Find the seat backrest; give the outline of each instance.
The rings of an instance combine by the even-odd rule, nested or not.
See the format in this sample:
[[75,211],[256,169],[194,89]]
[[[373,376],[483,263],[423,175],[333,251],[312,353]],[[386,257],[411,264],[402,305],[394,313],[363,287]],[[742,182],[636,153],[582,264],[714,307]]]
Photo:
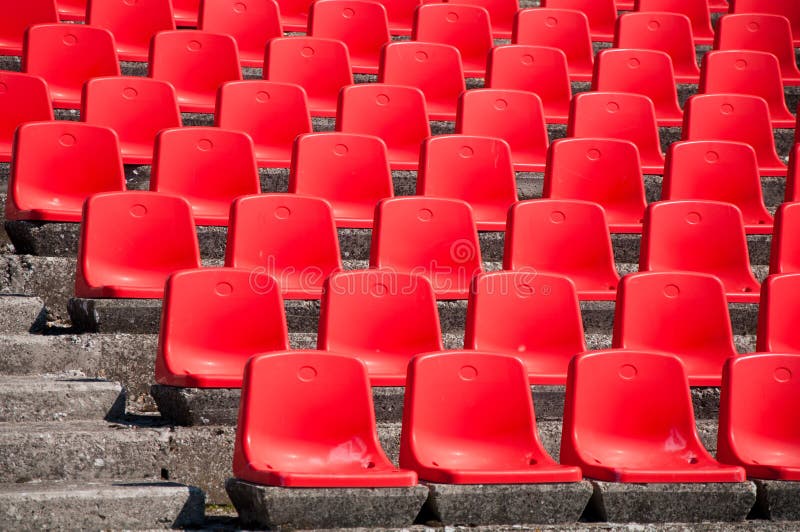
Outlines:
[[635,10],[639,12],[669,12],[682,14],[688,17],[692,24],[692,32],[696,44],[711,44],[714,38],[714,34],[711,22],[709,4],[708,0],[635,0]]
[[770,0],[766,2],[755,0],[734,0],[732,7],[731,13],[766,13],[781,16],[787,19],[790,23],[792,29],[793,39],[796,47],[800,42],[800,12],[797,8],[797,4],[792,0]]
[[542,0],[541,7],[546,8],[573,10],[579,11],[585,14],[589,23],[590,32],[593,40],[600,41],[609,41],[613,39],[615,23],[617,16],[617,7],[614,0]]
[[515,16],[520,7],[518,0],[458,0],[458,3],[463,4],[474,5],[482,7],[488,11],[490,16],[493,37],[497,39],[507,39],[511,37]]
[[589,23],[585,14],[579,11],[559,9],[536,8],[519,10],[516,18],[512,40],[512,44],[525,44],[552,47],[561,49],[566,54],[571,80],[576,81],[587,81],[591,79],[593,60],[593,52],[590,35]]
[[759,305],[759,314],[756,350],[775,353],[800,353],[800,339],[796,333],[797,320],[800,316],[800,273],[788,272],[769,275],[762,285],[761,297]]
[[0,50],[5,55],[22,55],[24,33],[29,26],[39,24],[59,23],[59,17],[55,0],[27,0],[23,2],[8,2],[3,7],[3,15],[0,19]]
[[196,27],[197,25],[201,0],[172,0],[176,24],[182,27]]
[[11,160],[12,143],[15,132],[18,126],[26,122],[37,121],[51,121],[54,117],[50,97],[46,82],[41,77],[28,74],[6,71],[0,71],[0,161],[7,162]]
[[795,57],[794,46],[792,39],[793,33],[789,22],[784,16],[762,13],[743,13],[722,16],[718,23],[714,48],[720,50],[755,50],[772,53],[778,60],[784,78],[792,78],[797,79],[800,75]]
[[86,17],[87,4],[87,0],[56,0],[56,3],[60,20],[64,21],[69,20],[84,21]]
[[791,202],[800,201],[800,142],[796,142],[789,155],[789,162],[786,181],[786,185],[784,198],[784,202]]
[[790,202],[779,206],[775,215],[773,235],[771,245],[770,274],[793,273],[800,273],[800,232],[800,203]]
[[259,67],[263,65],[266,44],[270,39],[283,36],[280,14],[278,4],[275,0],[250,0],[245,4],[238,0],[203,0],[200,7],[198,26],[200,30],[231,35],[236,40],[241,61],[243,65],[251,67]]
[[134,2],[127,0],[87,0],[87,24],[107,29],[113,34],[119,55],[122,60],[141,61],[146,61],[152,36],[161,31],[176,30],[171,0],[138,0]]

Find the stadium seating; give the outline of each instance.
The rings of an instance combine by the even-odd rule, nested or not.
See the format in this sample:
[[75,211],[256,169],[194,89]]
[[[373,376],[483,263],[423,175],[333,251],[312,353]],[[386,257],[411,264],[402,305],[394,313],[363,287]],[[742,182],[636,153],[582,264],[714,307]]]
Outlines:
[[770,274],[793,273],[800,273],[800,231],[800,203],[784,203],[778,207],[775,217],[770,260]]
[[579,468],[559,465],[545,452],[537,432],[533,404],[524,365],[513,357],[484,352],[457,351],[416,357],[410,362],[405,398],[399,460],[400,467],[416,471],[421,480],[449,484],[499,484],[577,482],[583,478]]
[[180,271],[169,276],[166,283],[155,368],[155,379],[157,383],[168,386],[206,388],[241,388],[245,363],[252,355],[272,351],[283,351],[289,348],[288,334],[283,302],[277,282],[266,274],[259,274],[255,283],[253,271],[229,268],[205,268]]
[[768,276],[762,285],[761,298],[759,304],[759,311],[756,350],[760,352],[785,353],[800,353],[800,338],[796,333],[800,307],[800,274],[792,272],[783,274],[776,274]]
[[569,10],[576,10],[585,14],[589,23],[590,33],[593,41],[604,41],[608,42],[613,41],[615,29],[615,23],[617,16],[617,7],[614,0],[541,0],[541,7],[546,8]]
[[396,0],[391,2],[381,2],[387,10],[387,14],[389,25],[391,35],[408,36],[411,34],[415,9],[423,2],[420,0]]
[[[507,39],[511,38],[513,29],[514,19],[519,8],[519,0],[459,0],[453,3],[476,5],[484,8],[489,12],[492,28],[492,34],[495,39]],[[449,2],[452,0],[444,0]]]
[[9,162],[11,158],[14,133],[17,127],[25,122],[53,120],[54,116],[49,93],[46,82],[40,77],[21,73],[6,71],[0,71],[0,162]]
[[59,18],[63,21],[84,21],[86,17],[87,4],[87,0],[56,0]]
[[59,23],[59,18],[55,0],[27,0],[23,2],[8,2],[3,7],[3,15],[0,19],[0,54],[18,56],[22,55],[25,30],[31,25],[40,24]]
[[794,45],[800,47],[800,12],[797,8],[797,4],[792,0],[770,0],[766,1],[756,0],[735,0],[732,4],[732,13],[766,13],[785,17],[790,23],[792,30]]
[[281,14],[277,3],[273,0],[249,0],[247,4],[234,0],[202,0],[199,14],[198,29],[212,33],[227,34],[235,38],[239,52],[239,56],[242,66],[263,68],[266,43],[271,39],[284,36],[281,25]]
[[176,27],[170,0],[138,0],[134,2],[127,0],[89,0],[87,4],[86,21],[89,25],[107,29],[113,34],[118,56],[121,60],[147,62],[150,42],[154,34],[162,31],[176,30]]
[[688,17],[691,22],[694,42],[698,45],[705,45],[712,44],[714,39],[714,31],[712,27],[708,0],[636,0],[636,11],[641,12],[668,12],[682,14]]
[[173,5],[175,19],[177,26],[184,27],[197,27],[201,0],[171,0]]
[[791,202],[800,201],[800,143],[796,143],[790,152],[789,159],[784,200],[786,202]]

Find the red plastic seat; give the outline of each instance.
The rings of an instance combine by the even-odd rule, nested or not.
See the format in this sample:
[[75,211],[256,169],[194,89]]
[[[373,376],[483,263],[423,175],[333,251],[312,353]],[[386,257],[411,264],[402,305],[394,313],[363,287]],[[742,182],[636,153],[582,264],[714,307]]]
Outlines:
[[288,37],[269,40],[267,47],[263,76],[265,80],[298,84],[306,91],[309,109],[312,116],[335,116],[339,91],[342,87],[353,84],[353,80],[347,48],[341,41],[312,37]]
[[41,77],[46,80],[54,107],[61,108],[79,108],[81,101],[81,92],[84,82],[96,76],[120,76],[120,68],[115,49],[113,36],[108,30],[79,24],[44,24],[30,27],[26,32],[22,63],[23,72]]
[[172,1],[176,25],[182,27],[197,28],[201,0],[170,0]]
[[787,85],[800,85],[800,71],[797,64],[792,36],[792,30],[787,19],[782,16],[758,13],[745,13],[724,16],[719,20],[715,44],[715,48],[721,50],[755,50],[771,53],[776,56],[780,65],[783,83]]
[[591,90],[609,92],[629,92],[647,96],[653,103],[658,126],[678,127],[682,124],[683,114],[678,101],[675,79],[669,54],[655,50],[632,49],[606,49],[598,53],[595,65],[595,72]]
[[293,351],[280,354],[253,357],[245,367],[234,451],[233,473],[236,478],[259,484],[299,488],[368,488],[413,486],[417,484],[417,473],[396,468],[385,455],[378,440],[372,395],[364,364],[355,358],[311,351]]
[[87,9],[87,24],[107,29],[113,34],[118,55],[121,60],[147,62],[150,43],[152,36],[161,31],[168,31],[176,29],[173,13],[170,0],[138,0],[134,2],[127,0],[88,0]]
[[[544,171],[547,148],[549,141],[540,99],[535,93],[513,90],[491,89],[473,89],[463,93],[459,102],[456,124],[456,133],[468,135],[477,135],[501,139],[508,143],[511,150],[511,160],[515,171]],[[481,217],[476,210],[476,216]],[[442,169],[446,172],[451,170]]]
[[759,304],[759,311],[756,350],[764,352],[781,353],[800,353],[800,337],[797,333],[797,325],[800,312],[800,273],[793,273],[775,274],[768,276],[762,285],[761,298]]
[[195,222],[199,225],[227,226],[232,201],[239,196],[260,193],[261,189],[254,153],[252,139],[245,133],[213,127],[187,127],[162,130],[156,139],[150,186],[151,191],[181,195],[191,203]]
[[38,220],[72,222],[81,222],[83,202],[94,193],[125,190],[125,178],[116,135],[108,128],[67,121],[25,123],[17,130],[6,204],[6,220]]
[[385,142],[390,166],[393,170],[417,170],[419,163],[419,156],[422,143],[431,133],[424,93],[419,88],[379,83],[371,83],[350,86],[343,88],[339,98],[336,121],[336,130],[341,132],[367,134],[377,136]]
[[746,143],[752,146],[757,153],[760,176],[786,176],[787,167],[777,155],[768,106],[765,100],[755,96],[739,94],[703,94],[693,96],[688,99],[684,111],[684,122],[682,133],[682,140],[727,140]]
[[662,188],[662,200],[707,200],[722,201],[735,204],[741,210],[746,234],[772,234],[772,218],[764,204],[755,151],[747,144],[723,141],[690,141],[674,143],[669,148]]
[[729,302],[757,302],[760,287],[751,270],[747,245],[741,213],[735,205],[721,202],[696,200],[658,202],[649,205],[646,211],[642,238],[639,271],[691,271],[715,275],[723,282]]
[[741,467],[723,465],[716,461],[703,446],[696,429],[690,390],[683,364],[676,356],[664,353],[630,350],[607,350],[576,356],[570,364],[565,401],[560,457],[561,463],[580,466],[586,477],[613,482],[649,483],[680,482],[741,482],[745,480],[745,472]]
[[379,2],[372,0],[319,0],[312,3],[308,24],[308,34],[313,37],[336,39],[345,43],[349,53],[353,73],[378,74],[381,47],[391,41],[386,8]]
[[459,50],[447,44],[406,41],[391,43],[383,47],[379,76],[379,82],[388,84],[412,86],[420,89],[425,96],[428,115],[431,120],[455,120],[458,98],[466,88]]
[[55,0],[27,0],[23,1],[4,2],[0,24],[0,54],[18,56],[22,55],[25,30],[32,25],[38,24],[59,23],[59,18]]
[[726,93],[745,94],[763,98],[768,103],[770,120],[774,128],[795,128],[796,118],[787,107],[777,59],[771,53],[745,50],[729,50],[727,51],[711,51],[704,56],[699,89],[700,93],[711,94]]
[[579,11],[557,9],[533,8],[520,10],[517,15],[512,40],[512,44],[522,44],[552,47],[561,49],[567,57],[570,79],[574,81],[591,81],[594,59],[588,20],[585,14]]
[[770,274],[795,273],[800,273],[800,203],[784,203],[778,207],[775,217],[773,235],[771,245]]
[[784,202],[791,202],[800,201],[800,143],[796,143],[790,152],[785,191]]
[[790,23],[792,31],[794,46],[800,48],[800,11],[795,0],[735,0],[732,4],[732,13],[761,13],[781,16],[787,19]]
[[460,135],[440,135],[426,139],[422,149],[417,180],[417,194],[431,197],[452,198],[463,200],[471,205],[476,226],[479,230],[492,231],[505,231],[508,208],[518,200],[514,170],[511,163],[511,150],[503,139],[484,136]]
[[87,0],[56,0],[57,7],[60,20],[64,21],[68,20],[73,21],[84,21],[86,17],[87,4]]
[[665,160],[661,150],[654,106],[649,98],[640,94],[617,92],[588,92],[579,94],[573,97],[567,136],[582,138],[589,137],[600,138],[604,137],[632,141],[637,147],[642,165],[642,171],[646,174],[662,174]]
[[4,71],[0,71],[0,162],[9,162],[11,158],[14,133],[18,126],[26,122],[37,121],[49,121],[54,119],[53,111],[46,82],[40,77],[22,73]]
[[533,403],[524,365],[516,358],[485,352],[457,351],[416,357],[410,364],[405,398],[400,446],[400,466],[417,472],[421,480],[451,484],[496,484],[578,482],[583,478],[579,468],[559,465],[545,452],[537,431]]
[[233,37],[236,41],[242,66],[263,68],[264,58],[266,44],[270,39],[283,36],[281,21],[278,4],[275,0],[249,0],[246,4],[238,0],[203,0],[201,4],[198,23],[198,29],[213,33],[227,34]]
[[247,269],[253,272],[266,274],[277,279],[285,299],[318,299],[321,294],[323,283],[328,275],[342,268],[338,239],[330,204],[322,199],[291,194],[260,194],[238,198],[232,205],[225,261],[225,266]]
[[556,274],[568,277],[575,284],[580,300],[614,300],[619,279],[615,266],[610,236],[603,209],[598,204],[574,200],[529,200],[519,202],[513,206],[509,212],[503,267],[507,270]]
[[331,204],[337,227],[372,228],[375,206],[382,199],[393,196],[393,185],[385,145],[380,138],[369,135],[338,133],[314,133],[299,136],[295,142],[289,182],[289,192],[323,198]]
[[728,358],[737,356],[724,286],[718,278],[707,274],[674,271],[670,272],[649,272],[626,275],[621,281],[616,302],[612,346],[616,348],[668,352],[677,355],[684,364],[690,386],[719,386],[723,364]]
[[540,46],[524,45],[505,45],[494,47],[490,53],[487,66],[486,88],[522,90],[535,93],[541,99],[545,120],[549,123],[566,123],[568,118],[570,102],[572,96],[566,56],[560,49]]
[[588,19],[591,37],[595,41],[613,41],[615,29],[615,23],[617,16],[617,7],[614,0],[542,0],[541,7],[547,8],[582,11]]
[[407,36],[411,35],[415,10],[422,2],[422,0],[380,0],[380,3],[386,8],[389,26],[391,35],[398,35]]
[[403,386],[406,382],[406,370],[410,359],[417,354],[443,350],[438,311],[432,287],[428,280],[418,275],[386,270],[361,270],[333,273],[326,282],[320,310],[318,349],[353,356],[364,362],[369,372],[370,383],[374,386]]
[[113,129],[118,135],[123,163],[129,164],[152,164],[156,134],[162,129],[181,127],[181,117],[174,88],[167,82],[140,77],[129,77],[117,76],[93,78],[85,84],[82,98],[81,117],[84,122]]
[[696,45],[705,45],[712,44],[714,39],[714,32],[711,22],[709,4],[708,0],[636,0],[635,10],[639,12],[666,12],[682,14],[688,17],[691,21],[693,38]]
[[166,278],[177,270],[200,268],[199,248],[190,204],[179,196],[150,192],[129,192],[96,194],[88,198],[84,205],[78,254],[75,293],[77,297],[100,298],[162,298]]
[[412,273],[427,277],[439,299],[466,299],[472,277],[482,271],[481,256],[476,227],[471,207],[463,200],[417,196],[382,200],[377,206],[370,250],[370,268],[387,268],[400,273]]
[[646,49],[662,51],[671,57],[676,83],[698,83],[700,72],[698,67],[690,20],[684,15],[676,13],[642,12],[644,13],[627,13],[620,16],[617,22],[617,31],[614,43],[614,48],[637,49]]
[[511,38],[515,15],[519,9],[519,0],[443,0],[452,3],[474,5],[482,7],[489,12],[492,29],[492,34],[495,39],[507,39]]
[[227,268],[204,268],[196,270],[184,270],[170,275],[166,282],[158,347],[155,364],[155,378],[157,383],[169,386],[201,388],[238,388],[242,386],[244,368],[248,359],[254,355],[270,351],[281,351],[290,349],[283,303],[277,282],[265,274],[255,276],[251,270]]
[[485,77],[488,53],[493,46],[490,18],[488,11],[480,6],[456,3],[430,3],[419,6],[416,11],[412,35],[414,41],[445,44],[455,46],[460,52],[464,75],[472,77]]
[[574,284],[566,277],[530,271],[508,271],[480,274],[474,278],[467,309],[464,349],[508,354],[524,361],[530,384],[565,385],[568,362],[576,354],[587,350],[577,293]]
[[595,202],[602,206],[606,216],[611,233],[640,233],[646,204],[643,178],[637,149],[633,143],[625,140],[597,138],[558,139],[552,144],[549,152],[542,197],[552,199],[579,200]]

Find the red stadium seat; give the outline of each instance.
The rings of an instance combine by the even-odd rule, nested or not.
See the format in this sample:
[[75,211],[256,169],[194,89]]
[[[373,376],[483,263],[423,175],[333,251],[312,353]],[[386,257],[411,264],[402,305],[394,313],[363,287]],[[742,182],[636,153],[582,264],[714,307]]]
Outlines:
[[217,98],[216,115],[216,125],[222,128],[246,132],[253,139],[258,167],[290,167],[293,140],[299,135],[313,131],[305,90],[298,85],[260,80],[226,82],[220,87]]
[[226,250],[225,265],[229,267],[242,268],[259,273],[265,273],[277,280],[286,299],[319,299],[324,281],[328,275],[342,268],[338,239],[330,205],[322,199],[291,194],[259,194],[238,198],[232,205],[228,240]]
[[55,0],[24,0],[26,1],[6,2],[3,7],[3,15],[0,19],[0,54],[18,56],[22,55],[25,30],[31,25],[40,24],[59,23],[59,18]]
[[756,350],[761,352],[784,353],[800,353],[800,338],[797,334],[797,323],[800,316],[800,274],[793,272],[768,276],[762,285],[761,298],[759,304],[759,311]]
[[565,277],[540,273],[532,271],[508,271],[480,274],[474,278],[468,304],[465,337],[465,349],[508,354],[524,361],[530,384],[565,385],[568,362],[576,354],[587,350],[577,294],[574,284]]
[[354,356],[366,364],[372,386],[405,386],[408,362],[414,355],[443,350],[437,305],[431,285],[424,277],[387,270],[359,270],[332,274],[326,282],[324,294],[321,303],[317,349]]
[[765,176],[785,176],[787,168],[777,155],[768,106],[765,100],[756,96],[737,94],[703,94],[690,97],[684,109],[684,122],[682,133],[682,140],[727,140],[746,143],[753,147],[757,155],[760,175]]
[[741,482],[746,479],[743,468],[719,464],[704,447],[697,433],[689,387],[683,365],[675,355],[629,350],[611,350],[585,354],[574,358],[570,365],[565,402],[560,457],[561,463],[580,466],[585,477],[612,482],[649,483],[681,482]]
[[595,41],[613,41],[615,29],[615,23],[617,16],[617,7],[614,0],[541,0],[541,7],[546,8],[569,10],[575,10],[583,12],[588,19],[591,37]]
[[800,273],[800,203],[784,203],[778,207],[775,217],[773,235],[771,245],[770,274]]
[[386,8],[389,26],[391,35],[399,35],[406,36],[411,35],[415,10],[422,2],[422,0],[395,0],[391,1],[385,0],[381,0],[381,4]]
[[635,10],[639,12],[665,12],[681,14],[687,16],[691,21],[693,37],[695,44],[702,45],[712,44],[714,39],[714,32],[711,22],[709,4],[708,0],[636,0],[635,5]]
[[480,6],[484,8],[489,12],[491,22],[493,38],[497,39],[507,39],[511,38],[515,15],[519,9],[519,0],[444,0],[447,2]]
[[14,133],[18,126],[26,122],[37,121],[49,121],[54,119],[49,90],[45,81],[40,77],[27,74],[7,71],[0,71],[0,162],[9,162],[11,158]]
[[417,357],[410,363],[403,412],[403,422],[400,443],[400,466],[417,472],[421,480],[450,484],[498,484],[578,482],[583,478],[579,468],[559,465],[545,452],[537,431],[533,405],[524,365],[516,358],[485,352],[458,351]]
[[547,149],[549,141],[540,99],[534,93],[515,90],[489,89],[474,89],[463,92],[459,104],[456,123],[456,132],[461,134],[494,137],[506,141],[511,149],[511,160],[516,171],[544,171]]
[[611,241],[603,210],[599,205],[590,202],[571,200],[530,200],[520,202],[513,206],[509,212],[508,227],[505,240],[504,269],[509,270],[548,273],[566,276],[575,284],[580,300],[614,300],[619,279],[615,266]]
[[118,134],[123,162],[127,164],[152,164],[156,134],[163,129],[181,127],[181,117],[174,88],[167,82],[140,77],[117,77],[95,77],[85,84],[82,99],[81,117],[85,123],[112,128]]
[[84,21],[86,17],[87,5],[87,0],[56,0],[59,18],[63,21]]
[[396,468],[385,455],[378,440],[371,390],[364,364],[355,358],[311,351],[294,351],[281,354],[257,356],[251,359],[245,367],[234,451],[233,474],[236,478],[258,484],[296,488],[368,488],[413,486],[417,484],[417,473]]
[[385,145],[380,138],[369,135],[338,133],[314,133],[299,136],[295,142],[289,182],[289,192],[323,198],[331,204],[337,227],[349,227],[372,228],[375,206],[382,199],[393,196],[393,185]]
[[203,388],[241,388],[246,361],[256,353],[288,350],[289,343],[283,303],[277,282],[265,274],[256,275],[250,270],[226,268],[204,268],[195,270],[184,270],[170,275],[166,282],[158,347],[155,365],[155,378],[157,383],[169,386]]
[[175,87],[181,112],[213,113],[218,87],[224,82],[243,79],[235,40],[229,35],[209,33],[197,30],[181,30],[177,31],[160,32],[152,39],[149,62],[149,77],[169,82]]
[[95,76],[120,76],[120,67],[115,49],[114,38],[108,30],[79,24],[47,24],[29,27],[25,35],[25,42],[22,61],[22,69],[25,73],[40,76],[46,80],[54,107],[61,108],[79,108],[81,101],[81,91],[84,83]]
[[566,56],[560,49],[540,46],[524,45],[504,45],[493,47],[489,56],[486,77],[486,87],[496,89],[509,89],[533,92],[541,99],[545,120],[549,123],[566,123],[568,118],[570,102],[572,96]]
[[6,219],[80,222],[84,200],[95,193],[125,190],[125,178],[116,135],[108,128],[67,121],[25,123],[17,130],[6,204]]
[[419,163],[419,155],[422,142],[431,134],[424,94],[418,88],[405,86],[379,83],[350,85],[342,89],[337,107],[336,130],[342,132],[374,135],[382,139],[386,144],[390,167],[394,170],[417,170]]
[[265,46],[270,39],[283,36],[281,21],[278,4],[275,0],[248,0],[247,4],[237,0],[202,0],[199,16],[198,29],[212,33],[228,34],[233,37],[236,41],[242,66],[262,68],[264,64]]
[[175,19],[177,26],[184,27],[196,27],[198,23],[199,12],[201,0],[171,0],[173,5]]
[[107,29],[113,34],[118,55],[121,60],[147,62],[150,43],[152,36],[161,31],[175,30],[176,27],[170,0],[138,0],[134,2],[127,0],[88,0],[87,9],[87,24]]
[[746,233],[753,234],[759,233],[768,234],[772,233],[772,218],[764,204],[755,151],[748,144],[724,141],[690,141],[674,143],[669,148],[662,188],[662,200],[707,200],[722,201],[735,204],[741,211]]
[[732,13],[761,13],[777,15],[785,18],[790,22],[795,47],[800,47],[800,11],[795,0],[735,0],[732,4]]
[[796,143],[790,152],[784,200],[786,202],[793,202],[800,201],[800,143]]
[[439,299],[466,299],[472,277],[482,271],[480,247],[472,210],[468,203],[461,200],[418,196],[387,199],[380,202],[377,207],[370,251],[370,267],[375,268],[387,268],[400,273],[414,273],[427,277]]
[[638,151],[633,143],[625,140],[597,138],[573,138],[556,140],[550,148],[544,182],[543,198],[590,201],[600,204],[605,211],[610,233],[640,233],[646,204],[644,187]]
[[379,82],[388,84],[413,86],[420,89],[425,96],[428,114],[431,120],[455,120],[457,103],[460,95],[466,88],[459,52],[457,48],[446,44],[407,41],[388,44],[383,48],[379,76]]
[[649,205],[645,215],[642,239],[639,271],[689,271],[715,275],[723,282],[729,302],[757,302],[760,287],[751,270],[747,245],[741,213],[735,205],[721,202],[697,200],[665,201]]
[[190,205],[186,200],[178,196],[151,192],[131,192],[97,194],[88,198],[84,206],[78,254],[75,293],[76,297],[103,298],[162,298],[166,278],[176,270],[200,268],[199,247]]

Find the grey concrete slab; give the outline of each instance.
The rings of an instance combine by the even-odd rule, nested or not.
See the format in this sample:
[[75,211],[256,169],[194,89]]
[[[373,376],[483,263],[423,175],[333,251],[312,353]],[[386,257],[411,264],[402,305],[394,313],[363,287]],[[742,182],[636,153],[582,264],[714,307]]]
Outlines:
[[757,498],[754,510],[755,514],[768,518],[774,521],[800,521],[800,482],[794,481],[764,480],[753,479],[757,489]]
[[102,354],[99,346],[92,337],[68,335],[60,336],[22,335],[0,335],[0,351],[2,358],[0,369],[5,375],[35,375],[74,372],[97,377],[102,364]]
[[113,381],[120,382],[126,391],[128,407],[130,411],[139,413],[156,411],[156,407],[149,393],[150,386],[154,381],[154,369],[158,338],[155,334],[95,334],[81,336],[90,339],[96,346],[101,355],[98,367],[95,371],[88,374]]
[[43,301],[39,297],[17,296],[6,296],[0,295],[0,329],[0,334],[22,334],[32,332],[40,332],[45,326],[47,316]]
[[204,126],[208,127],[214,125],[214,114],[210,113],[192,113],[182,112],[181,115],[183,126]]
[[0,422],[22,422],[92,420],[106,419],[111,420],[120,418],[125,412],[125,392],[118,383],[92,379],[67,376],[14,376],[2,375],[0,379]]
[[225,480],[231,476],[235,435],[235,426],[202,426],[200,427],[173,427],[169,434],[168,450],[169,458],[162,472],[162,478],[172,481],[197,486],[205,491],[208,504],[231,504],[225,489]]
[[202,389],[198,388],[183,388],[156,384],[151,386],[150,393],[154,400],[162,417],[167,421],[176,425],[190,426],[199,425],[235,425],[237,421],[241,389],[225,388]]
[[773,133],[775,141],[775,146],[778,154],[784,162],[787,162],[789,154],[795,142],[795,129],[781,128],[779,129],[773,129]]
[[121,72],[123,76],[129,76],[146,77],[148,74],[148,62],[120,61],[120,66]]
[[40,296],[48,310],[49,318],[55,320],[67,318],[67,301],[74,293],[75,258],[62,257],[37,257],[29,255],[18,255],[0,254],[0,294],[9,294],[35,296]]

